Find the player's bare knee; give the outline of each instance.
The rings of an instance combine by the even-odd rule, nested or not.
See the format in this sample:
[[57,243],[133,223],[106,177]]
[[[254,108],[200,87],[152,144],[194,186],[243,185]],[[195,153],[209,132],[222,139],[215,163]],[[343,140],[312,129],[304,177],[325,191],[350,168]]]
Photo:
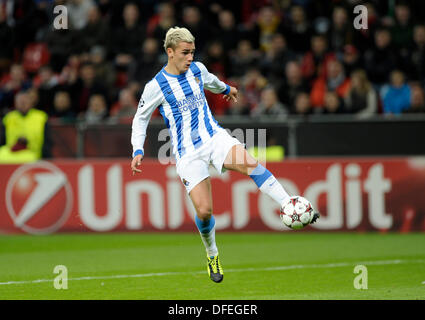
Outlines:
[[197,213],[198,218],[203,221],[211,219],[212,213],[212,208],[209,206],[202,206],[198,208]]

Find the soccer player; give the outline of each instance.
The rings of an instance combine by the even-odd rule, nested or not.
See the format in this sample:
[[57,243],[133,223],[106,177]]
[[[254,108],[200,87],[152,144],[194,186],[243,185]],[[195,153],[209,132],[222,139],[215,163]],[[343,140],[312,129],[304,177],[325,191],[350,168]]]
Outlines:
[[204,93],[204,88],[216,94],[223,94],[225,99],[237,101],[237,89],[226,84],[210,73],[202,63],[194,61],[195,39],[188,29],[176,27],[168,29],[164,43],[164,47],[168,56],[168,62],[145,87],[133,120],[131,141],[133,148],[133,158],[131,164],[133,174],[142,172],[139,168],[144,155],[143,149],[148,123],[154,110],[158,108],[169,130],[175,158],[177,171],[196,210],[195,220],[207,252],[207,264],[209,277],[215,282],[221,282],[223,278],[223,269],[220,262],[215,237],[215,220],[213,214],[213,206],[211,186],[208,168],[211,163],[221,173],[224,169],[236,171],[251,177],[261,191],[267,194],[281,206],[290,197],[272,173],[250,156],[243,145],[235,138],[229,135],[217,122],[212,115]]

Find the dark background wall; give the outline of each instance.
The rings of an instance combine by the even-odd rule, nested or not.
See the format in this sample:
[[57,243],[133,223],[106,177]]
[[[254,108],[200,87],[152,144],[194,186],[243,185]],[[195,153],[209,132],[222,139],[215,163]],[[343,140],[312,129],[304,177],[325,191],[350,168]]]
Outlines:
[[[247,146],[257,145],[259,136],[265,128],[267,142],[282,145],[285,149],[285,155],[289,157],[316,156],[354,156],[425,155],[425,117],[417,116],[413,117],[407,116],[385,119],[379,117],[362,120],[344,116],[342,117],[310,118],[260,119],[251,120],[233,119],[217,119],[222,127],[228,129],[232,133],[244,133]],[[55,158],[108,157],[130,157],[133,149],[130,142],[131,132],[131,124],[107,125],[60,125],[52,123],[54,130],[54,153]],[[145,146],[145,156],[157,158],[158,150],[166,143],[170,141],[164,134],[165,126],[161,120],[157,119],[151,122],[148,128]],[[245,133],[249,131],[254,135],[254,139],[249,139]],[[161,131],[163,139],[159,141]],[[236,134],[237,139],[241,137]]]

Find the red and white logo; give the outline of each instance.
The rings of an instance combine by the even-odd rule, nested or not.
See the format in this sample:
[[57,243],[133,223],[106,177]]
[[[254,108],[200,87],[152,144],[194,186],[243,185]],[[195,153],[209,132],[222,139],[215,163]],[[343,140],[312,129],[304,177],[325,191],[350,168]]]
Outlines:
[[28,233],[35,234],[48,234],[57,231],[67,220],[71,212],[73,198],[72,189],[65,174],[57,167],[50,162],[40,161],[36,163],[26,164],[17,168],[10,178],[6,188],[6,204],[7,210],[16,227]]

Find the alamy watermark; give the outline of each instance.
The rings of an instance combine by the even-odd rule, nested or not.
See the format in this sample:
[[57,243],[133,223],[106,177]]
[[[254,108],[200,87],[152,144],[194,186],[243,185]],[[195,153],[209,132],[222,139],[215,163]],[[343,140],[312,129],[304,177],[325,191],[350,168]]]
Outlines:
[[354,28],[358,30],[364,29],[368,29],[368,10],[366,6],[364,5],[356,5],[354,8],[353,13],[357,14],[357,15],[354,19],[353,24]]
[[[257,157],[260,162],[265,166],[266,160],[267,134],[266,129],[248,129],[236,128],[232,130],[226,129],[229,134],[238,140],[243,144],[245,144],[245,146],[248,151],[255,148],[258,153]],[[176,162],[173,153],[170,135],[169,130],[165,128],[160,131],[158,135],[158,142],[164,142],[158,150],[158,160],[162,165],[175,164]],[[232,159],[232,163],[237,164],[245,164],[247,160],[242,157],[238,158],[236,154],[231,157],[236,156],[236,158]]]
[[353,273],[358,275],[354,278],[353,285],[355,289],[359,290],[363,289],[364,290],[368,289],[368,271],[366,266],[362,265],[356,265],[354,268]]
[[58,274],[55,278],[53,284],[54,288],[58,290],[68,289],[68,270],[66,266],[62,265],[56,265],[54,268],[53,272],[54,274]]
[[68,29],[68,14],[67,7],[63,5],[56,5],[53,10],[53,13],[56,15],[54,19],[53,24],[54,29],[59,30],[64,29]]

